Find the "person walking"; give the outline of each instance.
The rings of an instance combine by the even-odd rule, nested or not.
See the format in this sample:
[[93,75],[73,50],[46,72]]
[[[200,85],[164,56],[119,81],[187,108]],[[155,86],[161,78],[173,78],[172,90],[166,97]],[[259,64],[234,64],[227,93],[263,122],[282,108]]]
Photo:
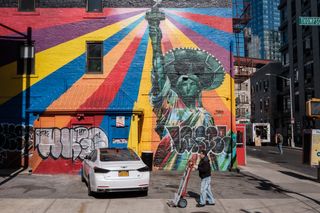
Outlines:
[[200,153],[200,161],[198,165],[198,167],[199,175],[201,179],[200,200],[196,207],[203,207],[206,205],[215,205],[215,199],[211,190],[211,168],[208,156],[207,157],[207,153],[205,150],[201,150]]
[[283,152],[283,147],[282,149],[283,143],[283,136],[278,132],[276,135],[276,141],[280,155],[281,154],[282,156]]

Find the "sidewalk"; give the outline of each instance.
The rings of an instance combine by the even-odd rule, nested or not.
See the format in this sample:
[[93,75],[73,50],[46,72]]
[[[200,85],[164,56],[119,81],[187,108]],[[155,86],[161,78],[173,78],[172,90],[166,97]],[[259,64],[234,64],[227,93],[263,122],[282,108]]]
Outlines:
[[[42,177],[30,175],[18,175],[15,180],[12,180],[0,187],[0,192],[8,191],[8,194],[0,193],[0,212],[56,212],[96,212],[119,213],[157,213],[166,212],[173,213],[177,212],[198,213],[231,213],[235,212],[256,213],[316,212],[320,212],[320,184],[304,178],[295,172],[267,162],[250,157],[248,157],[248,166],[241,167],[241,174],[227,172],[213,173],[213,190],[217,199],[215,206],[208,206],[201,208],[195,208],[196,202],[193,197],[187,197],[188,205],[186,209],[175,208],[171,208],[166,205],[166,200],[172,198],[180,179],[179,175],[175,173],[163,173],[153,174],[150,192],[148,197],[107,198],[103,197],[92,198],[86,196],[85,189],[85,185],[80,183],[78,176],[65,176],[60,179],[55,176],[44,176],[45,181],[42,186],[40,183],[36,184],[37,188],[30,186],[31,181]],[[63,182],[63,191],[69,191],[74,188],[78,189],[74,193],[79,193],[79,195],[64,197],[61,196],[61,191],[55,195],[53,189],[60,191],[56,186],[57,182]],[[187,191],[198,192],[199,186],[199,179],[194,172]],[[26,197],[19,197],[19,193],[23,193],[27,190],[31,193],[25,193]],[[43,193],[47,187],[52,196]],[[22,186],[15,182],[20,178]],[[56,179],[56,183],[52,181],[52,178]],[[71,179],[77,179],[71,183]],[[14,191],[17,195],[13,194]]]
[[159,213],[163,212],[170,213],[180,213],[184,212],[189,213],[231,213],[235,212],[254,213],[265,213],[267,212],[284,213],[319,212],[315,208],[309,207],[302,202],[298,202],[294,199],[226,199],[218,200],[215,206],[196,208],[196,201],[188,199],[188,205],[186,209],[176,208],[169,208],[163,199],[132,199],[102,200],[80,199],[18,199],[1,199],[0,201],[1,211],[8,213],[23,212],[43,212],[50,213],[71,212],[118,213]]
[[242,171],[245,171],[256,175],[261,178],[266,179],[266,181],[273,189],[285,194],[295,199],[297,203],[301,202],[300,203],[305,205],[312,209],[311,213],[312,212],[320,212],[320,183],[315,182],[308,176],[292,170],[284,168],[278,165],[267,162],[256,158],[248,157],[248,166],[241,167]]

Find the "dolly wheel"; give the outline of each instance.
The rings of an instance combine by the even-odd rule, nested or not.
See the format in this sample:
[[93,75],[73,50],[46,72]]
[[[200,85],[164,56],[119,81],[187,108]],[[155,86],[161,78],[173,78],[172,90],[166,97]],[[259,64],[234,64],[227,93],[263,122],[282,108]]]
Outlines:
[[178,207],[183,208],[185,208],[187,205],[187,200],[183,198],[181,198],[178,203]]

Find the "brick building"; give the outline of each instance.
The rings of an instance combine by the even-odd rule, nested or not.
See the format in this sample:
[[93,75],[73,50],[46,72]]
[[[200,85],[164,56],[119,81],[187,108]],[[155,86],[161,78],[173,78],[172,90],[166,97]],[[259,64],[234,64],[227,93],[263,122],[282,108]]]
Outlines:
[[[231,145],[231,133],[235,127],[235,106],[233,90],[233,82],[230,48],[233,36],[232,31],[232,14],[231,3],[216,0],[186,1],[164,1],[161,6],[166,18],[159,24],[162,33],[161,50],[164,55],[165,85],[161,87],[161,95],[156,98],[152,95],[156,83],[153,78],[153,54],[155,50],[150,41],[148,23],[144,15],[155,2],[151,1],[90,1],[90,5],[84,0],[66,0],[32,1],[0,1],[0,18],[2,24],[0,28],[0,121],[0,166],[5,167],[19,166],[21,160],[25,166],[30,166],[35,173],[75,173],[79,171],[82,159],[95,147],[130,147],[140,154],[144,151],[154,151],[154,161],[160,169],[177,170],[183,169],[188,158],[202,148],[206,148],[210,153],[213,170],[227,170],[231,161],[235,164],[235,147]],[[187,98],[179,93],[181,80],[189,79],[197,88],[197,97]],[[171,67],[165,63],[172,56],[176,60]],[[198,55],[199,57],[188,58],[189,55]],[[186,59],[193,61],[187,65]],[[199,149],[191,149],[195,144]]]

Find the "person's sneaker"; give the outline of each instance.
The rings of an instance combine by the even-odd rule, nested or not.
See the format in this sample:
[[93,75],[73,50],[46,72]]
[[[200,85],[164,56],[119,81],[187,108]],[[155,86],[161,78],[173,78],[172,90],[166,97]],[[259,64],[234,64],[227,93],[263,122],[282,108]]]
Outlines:
[[204,207],[206,205],[198,203],[196,206],[197,207]]
[[215,203],[209,203],[207,200],[206,205],[215,205]]

